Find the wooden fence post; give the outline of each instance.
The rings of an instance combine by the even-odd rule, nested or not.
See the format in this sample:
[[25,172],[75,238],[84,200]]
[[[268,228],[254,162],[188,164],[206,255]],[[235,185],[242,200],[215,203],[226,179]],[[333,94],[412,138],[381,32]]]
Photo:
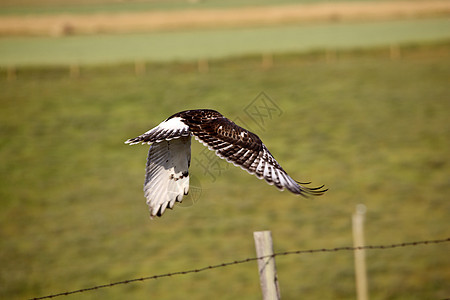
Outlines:
[[9,66],[7,69],[7,80],[10,81],[14,81],[16,78],[16,68],[13,66]]
[[201,73],[208,73],[209,69],[209,64],[207,59],[199,59],[198,62],[198,71]]
[[75,79],[80,77],[80,65],[76,63],[74,63],[70,65],[69,69],[69,73],[71,78]]
[[331,63],[336,61],[337,59],[337,55],[335,50],[333,49],[329,49],[327,50],[326,51],[326,62]]
[[260,283],[262,291],[263,296],[263,300],[280,300],[280,293],[277,276],[275,262],[275,258],[271,255],[273,255],[273,247],[271,233],[270,231],[260,231],[258,232],[254,232],[254,237],[257,257],[261,257],[265,256],[264,258],[258,259],[258,268],[260,279]]
[[391,44],[389,49],[390,51],[390,58],[393,60],[400,59],[401,57],[401,49],[399,45],[397,44]]
[[146,63],[142,61],[135,61],[135,75],[138,76],[144,75],[146,72]]
[[262,68],[266,70],[269,69],[273,67],[273,54],[271,53],[263,53],[262,56]]
[[[355,250],[354,253],[355,269],[356,277],[357,299],[360,300],[368,300],[368,288],[366,268],[365,257],[365,250]],[[364,246],[364,217],[366,210],[366,205],[360,204],[356,206],[356,212],[352,215],[353,235],[354,247],[360,247]]]

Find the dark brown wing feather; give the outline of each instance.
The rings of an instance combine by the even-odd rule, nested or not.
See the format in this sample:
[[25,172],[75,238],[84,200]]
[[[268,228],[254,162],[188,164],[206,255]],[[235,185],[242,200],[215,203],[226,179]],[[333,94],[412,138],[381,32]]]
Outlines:
[[273,184],[278,188],[282,190],[286,188],[290,191],[296,194],[307,195],[321,195],[327,190],[322,187],[312,188],[304,187],[290,177],[283,169],[275,159],[257,135],[239,126],[216,111],[212,110],[191,110],[178,113],[170,117],[179,117],[188,125],[191,132],[195,137],[211,150],[215,151],[218,156],[246,170],[251,174],[255,174],[260,179],[264,178],[269,184]]

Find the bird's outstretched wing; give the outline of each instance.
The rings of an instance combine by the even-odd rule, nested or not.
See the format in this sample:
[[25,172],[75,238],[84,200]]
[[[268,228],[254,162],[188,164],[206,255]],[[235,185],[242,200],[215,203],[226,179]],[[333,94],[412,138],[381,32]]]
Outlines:
[[189,167],[191,150],[190,146],[191,136],[153,143],[150,147],[147,161],[145,182],[144,187],[144,191],[150,211],[151,216],[161,216],[164,212],[166,208],[173,208],[175,202],[181,202],[184,195],[187,195],[189,191]]
[[237,166],[238,166],[261,179],[264,178],[269,184],[274,185],[281,190],[285,188],[295,194],[299,194],[304,196],[311,195],[322,195],[326,190],[321,186],[313,188],[303,186],[308,183],[297,182],[288,175],[275,159],[257,135],[239,126],[216,111],[207,110],[197,111],[187,111],[176,114],[175,116],[179,117],[187,124],[195,138],[201,142],[220,157]]
[[163,122],[156,127],[137,137],[126,141],[127,144],[147,143],[151,144],[148,155],[146,169],[146,174],[144,186],[144,191],[151,217],[156,216],[161,216],[167,208],[173,208],[175,202],[181,202],[184,195],[187,195],[189,190],[189,170],[191,151],[190,147],[191,141],[189,127],[180,121],[178,117]]

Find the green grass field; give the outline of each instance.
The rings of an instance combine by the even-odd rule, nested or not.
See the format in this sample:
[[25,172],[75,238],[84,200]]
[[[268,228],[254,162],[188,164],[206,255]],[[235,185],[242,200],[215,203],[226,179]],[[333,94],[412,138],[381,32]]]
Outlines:
[[[157,10],[160,11],[194,9],[216,9],[233,8],[251,6],[260,6],[293,4],[306,3],[304,4],[327,2],[327,0],[239,0],[231,0],[227,1],[215,0],[200,0],[196,1],[178,0],[150,0],[146,1],[138,0],[133,1],[97,0],[68,0],[3,0],[0,4],[0,15],[51,14],[57,14],[68,13],[72,14],[101,13],[107,12],[112,13],[133,12]],[[370,1],[368,0],[349,0],[352,1]],[[376,2],[381,0],[370,0]]]
[[[0,156],[0,202],[0,299],[23,299],[151,275],[200,267],[255,256],[252,231],[272,230],[275,251],[351,246],[351,215],[358,203],[367,205],[366,242],[373,245],[443,238],[449,237],[450,147],[450,88],[450,45],[402,49],[402,59],[391,60],[387,52],[338,53],[334,60],[328,62],[323,54],[275,56],[275,67],[262,71],[259,57],[213,61],[207,74],[198,73],[192,63],[149,64],[145,75],[136,77],[132,65],[109,67],[83,67],[79,79],[70,79],[66,70],[57,68],[20,69],[15,80],[0,79]],[[122,141],[142,133],[176,111],[193,108],[213,108],[232,118],[241,120],[257,133],[286,170],[296,179],[325,185],[330,189],[324,197],[304,199],[276,189],[232,166],[221,173],[212,164],[208,170],[215,176],[215,181],[199,164],[205,162],[202,146],[193,141],[191,175],[200,196],[154,220],[149,219],[142,189],[147,146],[125,146]],[[371,299],[441,299],[449,296],[450,265],[448,244],[367,251],[367,261]],[[261,299],[256,263],[248,263],[199,273],[130,284],[69,296],[64,299],[212,299]],[[282,298],[287,299],[351,299],[355,297],[352,252],[338,252],[283,256],[276,258]],[[277,114],[264,118],[264,124],[246,114],[262,104],[256,97],[263,90],[278,107]]]
[[58,65],[77,64],[104,64],[120,62],[149,61],[185,61],[208,58],[219,58],[249,54],[297,52],[306,52],[321,49],[343,49],[366,48],[414,43],[430,43],[449,39],[450,20],[445,18],[374,22],[296,25],[289,25],[270,27],[229,29],[194,30],[190,31],[149,33],[118,35],[77,36],[56,38],[46,37],[13,37],[0,39],[0,66]]

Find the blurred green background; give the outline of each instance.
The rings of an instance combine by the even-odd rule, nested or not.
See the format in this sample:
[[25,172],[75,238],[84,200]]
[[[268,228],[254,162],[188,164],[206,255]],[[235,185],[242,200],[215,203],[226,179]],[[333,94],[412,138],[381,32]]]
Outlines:
[[450,18],[429,18],[417,20],[395,20],[362,22],[357,24],[349,23],[302,24],[281,25],[269,27],[260,27],[207,30],[203,29],[168,32],[84,35],[60,37],[5,37],[0,40],[0,65],[9,66],[13,65],[40,66],[56,66],[72,64],[113,64],[137,61],[142,62],[149,61],[168,62],[175,61],[182,62],[200,59],[215,59],[236,56],[266,53],[282,54],[288,52],[307,52],[329,50],[345,50],[357,48],[364,49],[394,45],[422,43],[430,43],[450,39],[450,27]]
[[[109,53],[107,46],[99,47],[95,36],[47,37],[0,37],[0,53],[19,53],[1,61],[0,96],[0,202],[0,299],[24,299],[136,278],[196,268],[255,256],[252,231],[272,230],[275,252],[306,249],[352,246],[351,215],[360,202],[367,206],[365,229],[367,244],[373,245],[436,239],[449,237],[450,147],[450,49],[448,19],[440,17],[416,20],[304,25],[291,32],[285,27],[243,29],[249,34],[240,41],[211,45],[207,42],[225,32],[234,38],[243,32],[239,30],[213,30],[173,33],[172,40],[177,42],[184,33],[204,42],[200,52],[196,43],[185,43],[185,53],[195,53],[185,58],[164,57],[165,48],[152,49],[148,40],[165,33],[141,34],[143,49],[128,47],[124,56],[103,60]],[[282,192],[218,158],[209,162],[203,147],[195,141],[192,146],[191,195],[161,218],[150,221],[142,190],[147,147],[123,145],[125,140],[145,132],[175,112],[194,108],[213,108],[258,134],[287,172],[295,179],[325,185],[330,189],[322,198],[306,199]],[[366,251],[370,295],[372,299],[442,299],[450,296],[450,248],[448,244]],[[212,299],[261,299],[256,262],[251,262],[199,273],[123,285],[64,297],[72,299]],[[356,296],[352,251],[282,256],[276,260],[282,298],[287,299],[352,299]],[[296,48],[286,46],[295,35],[305,44],[313,44],[317,35],[300,34],[321,26],[328,32],[317,47]],[[115,53],[114,45],[125,44],[137,34],[107,36],[115,42],[109,48]],[[255,34],[279,46],[275,50],[255,47]],[[65,47],[70,53],[75,48],[87,58],[74,67],[74,59],[59,50]],[[7,9],[40,9],[34,1],[25,1],[23,5],[12,5]],[[183,2],[152,1],[135,4],[144,5],[187,5]],[[369,34],[355,35],[367,26],[382,28]],[[41,8],[59,10],[60,3],[48,1]],[[399,23],[413,25],[395,37]],[[46,53],[49,63],[40,60],[42,49],[54,49]],[[74,1],[73,7],[88,9],[90,4]],[[253,114],[257,109],[267,115],[261,119]],[[62,48],[47,46],[60,42]],[[17,61],[19,54],[29,61]],[[423,35],[419,27],[430,31]],[[366,41],[382,40],[372,44]]]
[[[216,0],[130,0],[126,1],[122,0],[23,0],[3,0],[0,4],[0,14],[10,15],[29,14],[58,14],[62,13],[79,14],[89,14],[110,12],[114,13],[152,11],[177,11],[191,9],[218,9],[242,7],[255,7],[279,5],[327,3],[331,1],[325,0],[230,0],[226,1]],[[382,2],[382,0],[351,0],[348,2],[367,2],[371,3],[378,2]],[[394,2],[400,0],[393,0]]]

